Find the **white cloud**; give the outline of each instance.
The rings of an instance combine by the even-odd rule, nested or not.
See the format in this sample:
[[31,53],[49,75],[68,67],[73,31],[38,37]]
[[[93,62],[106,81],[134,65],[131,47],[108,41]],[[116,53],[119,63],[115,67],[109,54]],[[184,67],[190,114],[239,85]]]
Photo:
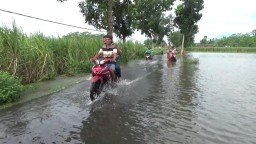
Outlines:
[[233,34],[234,33],[245,33],[250,32],[254,29],[256,29],[256,8],[255,10],[256,1],[254,0],[242,0],[244,1],[238,0],[205,0],[204,3],[204,8],[202,11],[203,16],[199,22],[198,23],[199,28],[199,32],[195,37],[195,41],[198,42],[206,35],[208,38],[216,38],[220,35],[227,33]]
[[[206,35],[207,35],[209,39],[218,37],[220,35],[227,33],[243,33],[250,32],[254,29],[256,29],[256,11],[255,7],[256,3],[256,0],[204,0],[204,8],[202,11],[203,16],[198,23],[199,29],[199,33],[195,37],[195,41],[198,42]],[[0,9],[8,10],[11,11],[40,18],[54,21],[66,24],[93,29],[95,28],[84,23],[84,18],[79,10],[78,3],[83,0],[69,0],[63,3],[61,3],[56,0],[6,0],[1,2]],[[42,21],[21,16],[1,11],[0,12],[0,25],[3,24],[10,26],[14,18],[15,19],[17,26],[22,28],[25,33],[30,33],[41,32],[45,35],[50,36],[61,36],[69,33],[78,31],[81,32],[86,31],[86,30],[60,25]],[[133,36],[127,39],[143,41],[147,39],[145,36],[140,34],[140,32],[136,32]],[[94,33],[101,33],[105,34],[107,32],[100,32],[88,31]]]
[[[3,2],[1,2],[0,9],[6,10],[22,14],[39,18],[52,21],[70,25],[91,29],[95,28],[84,23],[84,18],[79,11],[78,3],[82,0],[71,0],[61,3],[56,0],[24,0],[20,1],[14,0],[10,0]],[[0,24],[5,24],[3,25],[11,26],[13,20],[15,20],[17,26],[22,28],[25,33],[30,33],[39,32],[39,31],[48,36],[61,36],[69,33],[78,31],[82,32],[87,30],[56,24],[43,21],[22,16],[6,12],[0,11],[0,18],[1,16]],[[96,33],[98,32],[92,31],[87,31],[92,33]],[[97,33],[102,33],[101,31]]]

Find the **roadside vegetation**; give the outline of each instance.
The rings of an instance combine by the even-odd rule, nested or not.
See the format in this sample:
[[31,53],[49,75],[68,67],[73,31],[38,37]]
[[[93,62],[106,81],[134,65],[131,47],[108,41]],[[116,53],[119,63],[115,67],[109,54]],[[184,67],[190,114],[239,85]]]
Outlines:
[[[58,75],[66,74],[67,75],[72,75],[80,73],[89,73],[93,64],[90,60],[99,50],[103,44],[102,39],[103,35],[94,35],[87,33],[72,33],[63,37],[47,37],[40,33],[32,34],[34,35],[29,36],[25,34],[19,29],[14,25],[12,29],[6,28],[0,28],[0,59],[1,63],[0,65],[1,71],[5,71],[11,74],[22,78],[22,83],[25,84],[31,83],[42,80],[49,79],[53,79]],[[122,60],[126,62],[131,59],[139,58],[144,56],[144,52],[146,49],[143,45],[139,43],[134,43],[129,41],[124,44],[122,43],[118,43],[122,50],[127,52],[122,56]]]
[[[53,79],[57,76],[62,75],[66,75],[70,76],[82,73],[90,73],[93,64],[90,60],[99,50],[102,47],[103,43],[102,39],[103,35],[95,35],[88,33],[72,33],[62,37],[47,37],[40,33],[36,33],[29,36],[24,33],[14,23],[12,28],[0,27],[0,72],[7,72],[11,75],[7,77],[5,73],[1,77],[1,97],[0,103],[10,102],[18,98],[12,96],[18,92],[20,92],[20,85],[13,85],[5,80],[2,80],[3,78],[7,79],[11,78],[16,79],[23,85],[32,83],[43,80]],[[144,51],[147,49],[142,44],[129,41],[125,43],[117,42],[119,46],[125,52],[122,56],[122,63],[132,59],[140,58],[144,57]],[[7,87],[11,84],[13,88],[18,90],[12,90]],[[7,95],[5,90],[11,90],[7,93],[13,93]],[[2,97],[11,97],[6,99]]]
[[197,58],[192,57],[188,55],[187,55],[183,57],[182,57],[181,61],[183,64],[190,65],[195,65],[199,64],[199,59]]
[[223,52],[242,53],[256,53],[256,29],[255,29],[250,32],[242,34],[242,33],[233,34],[228,37],[225,37],[217,39],[207,39],[207,36],[203,36],[205,37],[200,41],[200,44],[196,44],[192,47],[187,48],[186,50],[189,51],[211,52]]
[[186,51],[193,52],[219,52],[234,53],[256,53],[256,47],[190,47],[186,49]]
[[20,93],[23,89],[23,85],[21,83],[21,79],[17,77],[11,75],[7,72],[1,72],[0,70],[0,105],[2,104],[16,101],[20,97]]

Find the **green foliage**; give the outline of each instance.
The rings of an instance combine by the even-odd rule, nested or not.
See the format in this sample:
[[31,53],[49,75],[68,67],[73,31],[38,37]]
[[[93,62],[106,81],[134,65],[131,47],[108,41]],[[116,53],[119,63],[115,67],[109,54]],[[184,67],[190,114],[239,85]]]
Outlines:
[[118,43],[118,45],[122,50],[121,62],[125,62],[124,63],[128,62],[128,60],[140,58],[143,58],[144,57],[144,53],[147,48],[143,45],[139,43],[135,42],[135,43],[131,41],[127,41],[124,45],[124,43]]
[[197,58],[195,58],[188,56],[184,57],[183,56],[182,62],[183,64],[190,65],[195,65],[199,64],[199,59]]
[[220,52],[235,53],[255,53],[256,51],[256,47],[189,47],[185,50],[187,51],[200,52]]
[[251,35],[255,37],[256,37],[256,29],[252,30]]
[[177,32],[174,32],[170,35],[169,35],[168,39],[171,43],[172,41],[172,43],[175,47],[179,47],[181,45],[182,41],[182,35],[179,31],[175,31]]
[[82,15],[83,14],[85,18],[85,22],[89,24],[94,26],[97,29],[107,29],[107,15],[107,8],[108,0],[103,0],[99,1],[95,0],[88,0],[86,1],[78,3],[81,10]]
[[[112,13],[113,21],[113,29],[114,33],[116,33],[118,37],[124,41],[125,41],[126,37],[131,36],[134,31],[133,18],[133,5],[131,0],[124,0],[122,1],[112,1],[113,3]],[[79,3],[79,6],[83,15],[85,16],[85,22],[89,24],[94,26],[97,29],[102,29],[109,30],[108,25],[108,0],[87,0],[87,1]]]
[[221,47],[225,46],[223,47],[256,47],[256,36],[255,36],[248,34],[241,34],[237,33],[239,34],[234,34],[228,37],[224,37],[220,39],[216,39],[215,42],[216,40],[216,45]]
[[133,9],[134,5],[132,4],[130,0],[123,0],[122,2],[118,1],[115,1],[113,7],[113,20],[114,18],[113,25],[113,30],[116,35],[117,35],[121,40],[122,38],[124,43],[126,41],[126,37],[128,37],[132,35],[135,29],[135,27],[133,21],[134,17],[133,16]]
[[145,47],[151,47],[153,45],[153,41],[149,39],[145,40],[144,43]]
[[167,45],[167,44],[163,39],[160,43],[158,40],[156,40],[152,39],[154,40],[148,39],[144,41],[145,48],[146,47],[153,47],[151,48],[156,47],[162,47]]
[[90,58],[97,53],[99,49],[102,45],[102,35],[94,35],[87,33],[72,33],[65,36],[61,38],[50,37],[46,37],[40,33],[36,33],[28,36],[21,32],[15,25],[12,29],[4,27],[0,29],[0,60],[1,62],[0,67],[2,71],[7,71],[12,74],[21,76],[23,84],[31,83],[42,80],[47,79],[53,79],[56,75],[65,74],[71,74],[71,75],[82,72],[91,72],[88,68],[90,62]]
[[[125,42],[127,37],[132,35],[135,29],[141,30],[142,34],[146,34],[148,37],[153,38],[158,41],[158,44],[162,42],[164,36],[169,34],[173,28],[172,23],[172,15],[166,16],[162,13],[171,10],[171,5],[173,5],[173,0],[164,1],[160,0],[145,0],[141,1],[127,0],[112,0],[113,6],[112,10],[113,24],[113,30],[116,35]],[[88,1],[78,3],[83,15],[85,16],[85,22],[93,26],[98,29],[104,29],[109,30],[108,26],[110,26],[108,22],[109,17],[108,12],[108,0],[86,0]]]
[[160,0],[143,0],[138,1],[135,1],[135,7],[136,7],[134,11],[139,11],[139,13],[136,13],[135,17],[136,19],[136,23],[137,29],[141,30],[142,34],[144,34],[150,38],[152,38],[158,41],[158,43],[162,41],[162,40],[165,35],[169,35],[173,28],[172,23],[172,16],[170,15],[166,17],[163,13],[169,10],[171,10],[171,5],[173,5],[173,0],[164,1]]
[[203,3],[205,1],[201,0],[180,0],[184,2],[183,3],[177,6],[176,10],[175,11],[176,16],[174,20],[174,22],[176,25],[180,30],[183,35],[184,33],[185,39],[185,41],[184,46],[186,47],[191,45],[194,41],[194,36],[198,31],[198,27],[196,23],[201,19],[202,15],[202,14],[198,12],[204,8]]
[[[50,79],[54,79],[58,75],[66,74],[67,75],[73,75],[81,73],[90,73],[93,64],[90,60],[99,50],[103,44],[103,35],[96,35],[88,33],[81,33],[75,32],[62,37],[54,38],[56,37],[46,37],[40,33],[33,34],[29,37],[22,33],[18,28],[14,27],[14,29],[4,28],[0,28],[0,70],[8,72],[13,75],[19,75],[22,79],[22,83],[25,84],[32,83],[38,81]],[[130,41],[124,44],[120,42],[118,44],[122,49],[123,53],[121,59],[122,62],[127,62],[128,60],[143,57],[144,53],[144,45],[138,43],[134,43]]]
[[6,72],[0,72],[0,104],[16,101],[20,96],[21,91],[22,93],[23,87],[21,84],[21,79],[17,78],[18,77],[13,77],[13,76]]
[[200,42],[202,44],[207,44],[207,42],[208,44],[207,39],[203,38]]
[[153,51],[154,55],[160,55],[162,50],[163,53],[166,53],[167,49],[168,48],[154,48]]

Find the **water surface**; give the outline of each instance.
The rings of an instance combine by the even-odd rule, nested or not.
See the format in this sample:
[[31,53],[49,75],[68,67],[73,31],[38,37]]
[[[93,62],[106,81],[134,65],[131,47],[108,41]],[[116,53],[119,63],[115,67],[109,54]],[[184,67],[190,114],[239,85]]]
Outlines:
[[0,143],[6,143],[10,144],[21,143],[25,144],[32,143],[94,143],[143,144],[189,143],[194,144],[256,144],[256,139],[255,135],[256,131],[256,74],[256,54],[191,53],[190,58],[199,58],[199,64],[195,65],[191,65],[182,63],[182,59],[178,59],[177,64],[166,62],[166,55],[160,56],[156,56],[154,61],[147,63],[144,59],[132,61],[126,65],[122,66],[123,80],[119,82],[119,86],[113,89],[106,89],[99,99],[92,103],[90,102],[89,93],[90,81],[86,80],[67,89],[57,93],[6,109],[0,111]]

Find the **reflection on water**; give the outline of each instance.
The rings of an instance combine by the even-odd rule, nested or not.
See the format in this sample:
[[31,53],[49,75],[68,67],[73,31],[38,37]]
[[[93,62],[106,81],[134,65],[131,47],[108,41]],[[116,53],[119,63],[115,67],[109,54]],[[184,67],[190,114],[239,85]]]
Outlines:
[[256,97],[256,70],[255,66],[256,62],[256,54],[231,54],[209,53],[194,53],[189,56],[199,59],[199,64],[195,65],[182,63],[182,59],[178,59],[177,63],[170,63],[166,60],[166,56],[155,56],[155,60],[148,62],[144,60],[135,60],[122,67],[123,79],[115,89],[106,89],[102,94],[99,99],[92,103],[89,101],[89,92],[90,82],[86,81],[58,93],[10,108],[0,111],[0,143],[71,143],[90,143],[147,144],[185,143],[202,144],[208,143],[217,144],[234,144],[255,143],[256,139],[255,134],[256,113],[255,109]]

